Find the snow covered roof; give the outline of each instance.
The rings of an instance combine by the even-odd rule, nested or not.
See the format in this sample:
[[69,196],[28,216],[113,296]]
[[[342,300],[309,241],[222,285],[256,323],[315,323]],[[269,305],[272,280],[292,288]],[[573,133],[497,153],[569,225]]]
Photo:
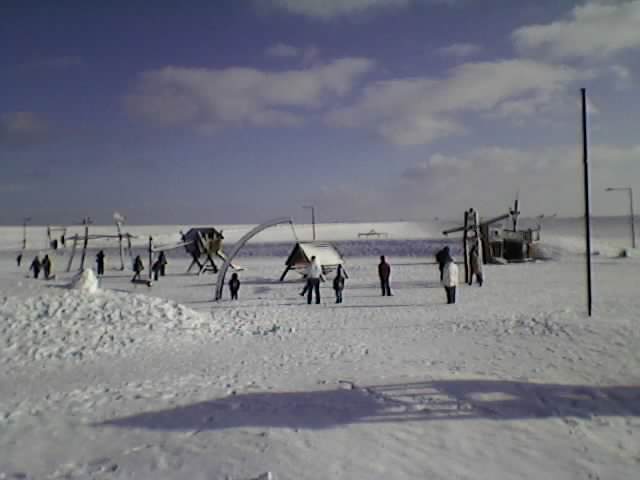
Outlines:
[[344,264],[344,260],[342,256],[333,245],[323,242],[304,243],[300,242],[295,245],[291,253],[287,259],[286,265],[292,268],[300,267],[308,265],[312,257],[315,256],[321,266],[330,267]]

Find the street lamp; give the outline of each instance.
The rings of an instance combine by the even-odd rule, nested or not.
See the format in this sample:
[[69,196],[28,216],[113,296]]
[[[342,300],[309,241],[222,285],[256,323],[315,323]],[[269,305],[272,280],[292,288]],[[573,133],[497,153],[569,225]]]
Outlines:
[[23,236],[22,249],[26,251],[27,242],[27,238],[26,227],[27,223],[31,221],[31,217],[24,217],[23,220]]
[[614,191],[627,191],[629,195],[630,215],[630,221],[632,244],[632,248],[636,248],[635,230],[635,226],[633,204],[633,194],[632,187],[609,187],[604,190],[609,192]]
[[302,206],[303,209],[311,209],[312,221],[312,229],[313,241],[317,240],[316,239],[316,235],[315,218],[315,210],[314,206]]

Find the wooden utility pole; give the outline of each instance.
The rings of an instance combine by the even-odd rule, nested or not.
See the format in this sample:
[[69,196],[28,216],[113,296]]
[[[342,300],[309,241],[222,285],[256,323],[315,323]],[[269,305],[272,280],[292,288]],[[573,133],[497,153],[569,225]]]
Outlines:
[[73,242],[66,271],[69,272],[71,269],[76,250],[78,241],[78,236],[77,234],[73,236]]
[[469,225],[469,216],[470,218],[469,210],[465,210],[464,219],[463,242],[464,269],[465,283],[468,283],[471,275],[469,261],[468,237]]
[[592,279],[591,256],[591,226],[590,217],[591,213],[590,198],[590,183],[588,157],[588,143],[587,120],[587,105],[586,88],[581,88],[582,112],[582,129],[583,151],[584,181],[584,190],[585,212],[584,216],[585,222],[586,248],[587,287],[587,298],[588,316],[591,317],[592,313]]

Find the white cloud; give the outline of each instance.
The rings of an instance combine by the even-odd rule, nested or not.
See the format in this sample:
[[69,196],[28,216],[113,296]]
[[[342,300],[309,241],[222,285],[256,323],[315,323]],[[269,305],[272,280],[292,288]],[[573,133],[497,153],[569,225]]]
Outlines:
[[632,83],[632,77],[630,69],[622,65],[611,65],[609,69],[615,80],[615,84],[617,88],[621,90],[630,87]]
[[46,140],[49,129],[47,122],[43,118],[32,112],[12,112],[0,114],[0,145],[4,145],[14,147],[19,147],[42,143]]
[[544,25],[534,25],[522,27],[513,32],[513,38],[518,48],[525,51],[538,50],[545,52],[553,58],[602,58],[630,48],[640,48],[640,0],[622,0],[608,2],[594,1],[575,7],[568,19],[554,22]]
[[338,17],[361,13],[371,10],[385,8],[405,8],[413,4],[418,4],[423,3],[437,5],[447,5],[452,6],[461,3],[466,0],[253,0],[258,5],[263,6],[265,3],[276,8],[284,10],[294,14],[303,15],[312,18],[326,20]]
[[[472,205],[479,209],[482,215],[494,215],[511,201],[514,191],[519,188],[526,214],[531,216],[546,213],[576,214],[582,210],[582,155],[580,145],[561,145],[528,149],[510,148],[495,146],[477,148],[457,156],[450,156],[438,153],[404,171],[402,177],[412,182],[404,182],[404,189],[416,196],[424,203],[428,203],[432,211],[460,212]],[[640,145],[625,146],[601,144],[590,148],[591,180],[595,212],[614,212],[620,210],[619,199],[607,197],[603,190],[609,186],[628,185],[631,179],[640,177]]]
[[285,44],[279,43],[266,48],[266,53],[268,56],[281,57],[296,57],[300,53],[299,49],[293,46]]
[[294,125],[300,123],[303,119],[290,109],[316,110],[322,108],[328,100],[343,96],[351,92],[355,80],[372,69],[375,63],[365,58],[344,58],[329,63],[308,68],[278,72],[263,71],[251,68],[230,68],[221,70],[198,68],[168,67],[141,73],[136,89],[125,99],[130,112],[159,125],[179,125],[190,124],[201,130],[210,131],[226,125],[246,124],[260,126]]
[[506,116],[528,115],[553,102],[554,96],[563,91],[576,80],[585,78],[587,74],[574,68],[526,60],[507,60],[503,61],[466,63],[452,69],[446,77],[438,79],[425,77],[378,82],[365,87],[360,97],[353,105],[334,110],[325,117],[330,125],[342,127],[371,127],[390,142],[400,145],[428,144],[435,139],[466,131],[457,118],[461,112],[491,113]]
[[277,7],[293,13],[315,18],[324,19],[361,12],[372,8],[389,7],[405,7],[410,4],[410,0],[271,0],[272,4]]
[[468,43],[456,43],[436,50],[440,55],[460,58],[467,57],[474,55],[482,51],[481,47],[477,45]]

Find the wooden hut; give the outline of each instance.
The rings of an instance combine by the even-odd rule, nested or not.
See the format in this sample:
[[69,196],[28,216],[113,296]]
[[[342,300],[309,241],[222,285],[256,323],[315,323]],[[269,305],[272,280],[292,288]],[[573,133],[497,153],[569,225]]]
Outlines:
[[311,258],[315,256],[322,269],[325,274],[335,269],[340,265],[344,265],[345,261],[340,252],[331,244],[324,242],[297,242],[287,259],[285,263],[286,267],[279,280],[283,281],[286,275],[290,270],[294,270],[302,274],[306,273],[307,269],[311,262]]

